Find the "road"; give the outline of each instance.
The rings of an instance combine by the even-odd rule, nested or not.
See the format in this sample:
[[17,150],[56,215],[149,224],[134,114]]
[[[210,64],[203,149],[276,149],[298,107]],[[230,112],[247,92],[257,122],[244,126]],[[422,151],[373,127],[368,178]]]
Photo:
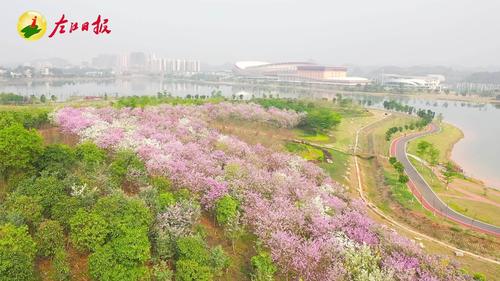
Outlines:
[[486,233],[498,236],[500,236],[500,228],[496,226],[479,221],[459,213],[449,207],[437,196],[429,185],[412,164],[409,160],[406,151],[407,143],[412,140],[426,135],[438,132],[441,128],[436,125],[431,123],[426,131],[400,137],[394,140],[391,145],[391,156],[395,156],[403,165],[410,180],[408,184],[413,193],[425,208],[436,214],[438,214],[467,227]]

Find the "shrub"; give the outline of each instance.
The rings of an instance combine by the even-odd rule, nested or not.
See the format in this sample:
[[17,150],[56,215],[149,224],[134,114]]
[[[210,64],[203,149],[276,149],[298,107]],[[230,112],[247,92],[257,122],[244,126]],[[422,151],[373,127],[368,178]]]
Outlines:
[[277,268],[274,264],[269,254],[265,252],[261,252],[257,255],[252,257],[251,260],[253,271],[251,278],[254,281],[270,281],[274,280],[274,275],[277,270]]
[[36,244],[30,236],[26,226],[16,227],[10,224],[0,225],[0,280],[8,280],[17,281],[34,280],[34,262],[36,251]]
[[60,222],[49,220],[44,220],[40,225],[36,234],[35,239],[38,247],[38,251],[40,255],[45,256],[53,256],[56,252],[60,248],[64,247],[64,236],[63,229],[59,223]]
[[159,210],[160,212],[165,210],[168,207],[173,206],[176,202],[175,198],[173,194],[169,192],[164,192],[159,194],[159,199],[158,197],[159,203]]
[[209,281],[213,280],[213,277],[209,267],[207,266],[201,265],[195,261],[191,260],[179,260],[176,264],[176,281]]
[[409,177],[408,176],[404,174],[400,174],[398,180],[399,182],[403,183],[407,183],[409,181]]
[[151,278],[152,276],[152,281],[169,281],[173,280],[173,271],[167,266],[166,262],[160,260],[158,263],[153,266],[152,271]]
[[70,220],[70,240],[79,251],[87,251],[85,250],[95,251],[99,246],[104,244],[109,233],[108,224],[99,214],[92,212],[88,212],[80,208]]
[[70,280],[70,267],[67,253],[63,247],[56,249],[55,254],[52,262],[53,264],[54,272],[53,279],[57,281],[65,281]]
[[136,180],[138,179],[133,179],[129,176],[133,173],[137,174],[140,178],[141,174],[144,178],[142,179],[145,180],[145,169],[144,165],[140,159],[133,152],[127,151],[121,151],[115,154],[114,160],[110,166],[110,171],[112,179],[114,180],[116,184],[121,185],[126,181]]
[[215,275],[219,275],[221,274],[223,270],[225,270],[229,267],[230,263],[230,259],[226,254],[220,245],[218,245],[211,250],[210,259],[210,266],[215,274]]
[[389,159],[389,163],[392,165],[394,165],[397,161],[396,157],[390,157]]
[[230,221],[236,217],[238,213],[238,209],[239,203],[236,199],[232,198],[230,195],[226,195],[219,199],[216,203],[215,208],[216,218],[219,224],[224,225],[225,225]]
[[170,191],[172,183],[171,182],[168,178],[156,176],[151,178],[151,185],[157,189],[158,189],[159,192],[163,192]]

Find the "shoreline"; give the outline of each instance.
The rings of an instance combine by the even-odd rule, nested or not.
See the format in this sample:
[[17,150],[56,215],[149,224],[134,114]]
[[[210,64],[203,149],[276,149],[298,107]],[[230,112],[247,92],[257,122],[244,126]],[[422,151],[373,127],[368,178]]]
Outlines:
[[457,129],[460,133],[460,137],[456,139],[455,139],[450,143],[450,147],[445,152],[445,158],[455,166],[459,168],[460,169],[462,174],[466,177],[466,179],[475,183],[484,186],[482,187],[498,190],[500,190],[500,187],[491,186],[486,183],[485,180],[473,176],[469,176],[467,170],[463,168],[463,166],[459,164],[456,160],[452,159],[452,154],[456,144],[465,138],[465,133],[458,125],[447,122],[442,122],[443,125],[443,123],[453,127],[453,128]]
[[260,87],[271,90],[284,89],[288,89],[292,87],[298,90],[309,91],[314,91],[320,95],[323,94],[330,95],[334,94],[359,95],[385,96],[393,98],[396,97],[405,97],[419,99],[425,99],[439,101],[450,101],[474,103],[499,105],[500,101],[492,97],[487,97],[476,95],[463,96],[458,94],[446,94],[444,93],[438,94],[419,92],[412,92],[402,93],[363,91],[354,88],[351,90],[346,90],[345,86],[337,85],[331,85],[311,84],[303,83],[299,84],[290,82],[279,82],[266,84],[262,84],[257,81],[248,82],[234,81],[219,81],[197,80],[180,77],[168,77],[141,75],[133,75],[129,76],[91,77],[61,77],[39,78],[22,78],[10,80],[0,79],[0,86],[5,85],[5,86],[20,85],[32,83],[61,82],[107,82],[115,80],[127,80],[140,79],[157,80],[165,82],[178,83],[190,83],[211,86],[221,86]]

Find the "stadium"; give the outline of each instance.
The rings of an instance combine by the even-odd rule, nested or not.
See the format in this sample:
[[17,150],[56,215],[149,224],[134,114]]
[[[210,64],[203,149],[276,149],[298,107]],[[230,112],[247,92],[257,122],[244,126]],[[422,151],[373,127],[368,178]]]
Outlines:
[[358,77],[348,77],[346,67],[330,66],[324,66],[309,62],[287,62],[273,63],[258,61],[240,61],[235,63],[232,71],[238,76],[256,79],[269,79],[281,81],[296,82],[309,82],[344,85],[364,85],[370,83],[369,79]]

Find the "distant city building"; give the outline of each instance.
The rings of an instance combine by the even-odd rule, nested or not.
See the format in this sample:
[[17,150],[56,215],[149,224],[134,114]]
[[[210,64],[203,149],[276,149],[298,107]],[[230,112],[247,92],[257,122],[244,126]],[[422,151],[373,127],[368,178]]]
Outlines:
[[115,55],[101,54],[96,57],[92,58],[91,62],[91,66],[95,68],[102,69],[113,69],[117,67],[117,62],[118,57]]
[[135,70],[142,71],[146,70],[148,60],[147,59],[147,55],[141,52],[134,52],[130,54],[129,59],[129,64],[128,66],[130,70]]
[[441,84],[446,78],[442,75],[431,75],[431,74],[424,76],[414,76],[394,74],[382,74],[376,79],[377,83],[385,87],[402,88],[426,89],[431,90],[437,90],[441,89]]
[[347,72],[347,68],[343,67],[324,66],[309,62],[293,62],[273,63],[257,61],[241,61],[234,64],[233,71],[236,75],[251,78],[259,78],[276,79],[282,81],[292,81],[313,82],[334,84],[343,85],[365,85],[371,82],[368,79],[359,77],[348,77]]

